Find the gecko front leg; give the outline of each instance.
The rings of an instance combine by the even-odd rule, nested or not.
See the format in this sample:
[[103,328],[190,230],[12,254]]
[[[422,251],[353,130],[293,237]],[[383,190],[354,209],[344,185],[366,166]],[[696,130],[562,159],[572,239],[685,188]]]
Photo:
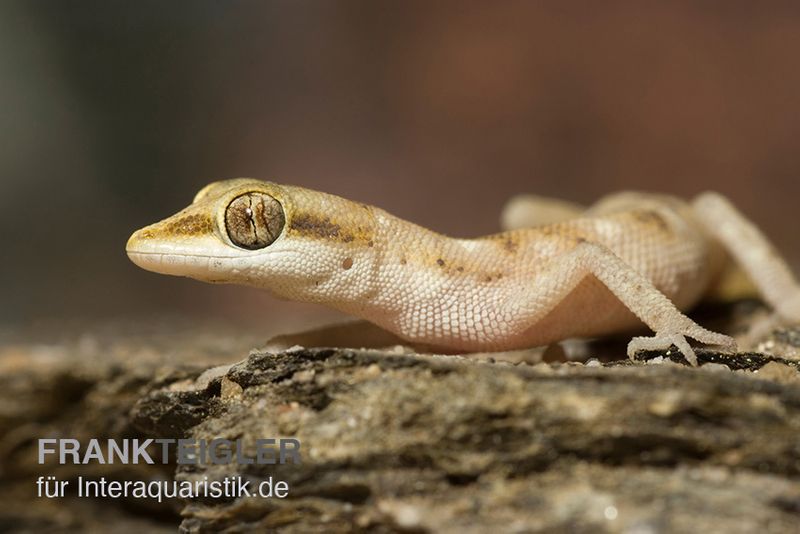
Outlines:
[[578,204],[557,199],[528,194],[515,196],[507,202],[502,211],[501,218],[501,227],[505,230],[512,230],[556,223],[578,217],[586,211],[586,207]]
[[[677,309],[694,303],[717,268],[709,263],[706,238],[685,203],[671,197],[626,193],[605,199],[575,219],[580,207],[562,203],[554,210],[536,210],[535,216],[508,222],[513,226],[552,223],[474,239],[453,239],[394,216],[381,209],[321,192],[251,179],[233,179],[208,185],[195,196],[193,203],[171,217],[134,232],[126,246],[130,259],[147,270],[210,282],[239,284],[264,289],[286,299],[326,305],[380,325],[404,340],[462,352],[519,349],[574,337],[603,336],[637,325],[636,317],[655,331],[655,338],[634,338],[628,349],[630,355],[640,348],[665,348],[675,343],[691,363],[697,363],[686,337],[732,349],[732,339],[701,328]],[[796,285],[792,280],[766,288],[771,294]],[[783,314],[794,316],[794,296],[782,306]],[[541,204],[541,199],[528,199],[519,211]]]
[[736,343],[731,337],[710,331],[700,326],[684,314],[643,275],[633,268],[608,248],[600,244],[582,241],[570,251],[552,259],[537,281],[537,315],[541,318],[566,299],[571,291],[587,276],[593,276],[600,282],[623,304],[656,334],[652,337],[634,337],[629,344],[627,354],[632,359],[637,351],[666,349],[675,344],[691,365],[697,365],[696,355],[686,339],[691,338],[705,344],[719,346],[728,351],[736,351]]

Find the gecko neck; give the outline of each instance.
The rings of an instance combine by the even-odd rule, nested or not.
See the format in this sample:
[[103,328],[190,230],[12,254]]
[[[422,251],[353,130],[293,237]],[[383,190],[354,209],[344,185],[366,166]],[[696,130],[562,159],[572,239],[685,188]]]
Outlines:
[[[322,302],[339,310],[365,319],[391,330],[396,330],[399,322],[415,317],[423,320],[436,309],[440,314],[457,313],[457,309],[447,302],[464,299],[488,302],[498,299],[497,286],[508,283],[507,273],[487,261],[499,254],[510,254],[500,236],[508,235],[510,240],[511,233],[476,239],[462,239],[452,238],[412,223],[381,210],[374,209],[374,244],[365,255],[365,268],[358,271],[356,279],[348,279],[346,275],[341,278],[337,298]],[[345,293],[349,298],[340,298]]]

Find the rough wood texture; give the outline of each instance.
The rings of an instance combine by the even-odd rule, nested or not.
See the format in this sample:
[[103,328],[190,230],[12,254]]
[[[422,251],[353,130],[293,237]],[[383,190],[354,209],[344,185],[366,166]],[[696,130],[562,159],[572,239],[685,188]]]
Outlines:
[[[271,354],[255,352],[241,362],[205,373],[213,365],[240,358],[248,342],[229,333],[207,332],[201,336],[145,337],[111,335],[52,345],[7,344],[0,349],[0,448],[2,466],[0,529],[36,531],[173,531],[177,525],[190,532],[281,530],[285,532],[483,532],[487,531],[658,532],[796,532],[800,517],[800,376],[793,362],[772,361],[756,355],[740,358],[744,370],[734,371],[716,363],[690,368],[664,360],[662,364],[602,363],[519,364],[380,352],[320,349]],[[301,465],[115,466],[41,466],[36,463],[36,437],[179,437],[244,439],[247,445],[262,437],[293,436],[302,441]],[[179,480],[217,479],[238,473],[255,481],[271,476],[290,482],[289,499],[188,502],[50,500],[34,498],[35,478],[50,473],[66,480],[77,476],[134,479],[176,476]],[[699,352],[701,363],[717,359],[714,353]]]

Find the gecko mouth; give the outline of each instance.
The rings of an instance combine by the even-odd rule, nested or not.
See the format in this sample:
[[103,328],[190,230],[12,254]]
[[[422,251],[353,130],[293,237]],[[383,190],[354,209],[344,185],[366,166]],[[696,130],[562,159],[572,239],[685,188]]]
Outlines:
[[[240,260],[245,263],[237,266],[239,270],[246,268],[248,263],[255,261],[257,257],[264,255],[265,251],[245,251],[224,246],[214,243],[206,244],[209,249],[214,248],[211,252],[204,252],[200,245],[187,250],[186,246],[159,240],[142,239],[137,231],[131,237],[126,246],[126,252],[130,260],[136,265],[146,270],[162,274],[191,277],[205,281],[220,282],[220,278],[227,279],[227,275],[231,268],[230,262]],[[269,251],[272,258],[292,252],[290,249],[280,251]]]
[[197,242],[194,246],[187,246],[186,239],[173,242],[169,240],[154,238],[147,227],[137,231],[132,234],[126,244],[126,252],[133,261],[134,256],[176,256],[215,259],[223,259],[237,257],[237,253],[233,251],[225,254],[203,252],[206,248],[214,252],[225,252],[224,247],[221,251],[219,247],[213,247],[214,243]]
[[196,251],[186,250],[185,246],[167,241],[151,238],[141,230],[136,232],[131,236],[126,245],[126,252],[131,261],[138,266],[146,270],[162,274],[195,277],[206,277],[212,273],[222,271],[222,260],[228,259],[233,256],[218,255],[203,253],[201,249]]
[[195,277],[200,276],[208,276],[213,270],[214,262],[212,257],[199,255],[178,254],[165,252],[138,252],[129,250],[127,253],[131,261],[139,267],[149,271],[161,274]]

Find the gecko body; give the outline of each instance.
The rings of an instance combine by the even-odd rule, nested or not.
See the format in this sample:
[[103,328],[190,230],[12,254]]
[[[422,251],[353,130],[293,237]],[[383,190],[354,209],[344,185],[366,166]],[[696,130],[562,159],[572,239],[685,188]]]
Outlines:
[[[283,298],[327,305],[374,323],[410,342],[458,352],[514,349],[542,345],[572,337],[600,336],[647,324],[656,336],[633,338],[628,351],[676,345],[693,364],[695,359],[686,337],[730,350],[735,348],[732,338],[704,329],[682,314],[712,289],[732,255],[737,258],[770,304],[789,319],[800,319],[800,291],[789,269],[759,232],[719,195],[706,193],[691,204],[670,196],[623,193],[606,197],[586,211],[564,204],[537,219],[537,209],[547,203],[529,198],[509,207],[508,231],[475,239],[453,239],[394,216],[383,210],[326,193],[249,179],[214,182],[199,192],[190,206],[169,218],[133,233],[126,248],[131,261],[148,270],[211,282],[241,284],[266,289]],[[730,249],[744,238],[747,251]]]

